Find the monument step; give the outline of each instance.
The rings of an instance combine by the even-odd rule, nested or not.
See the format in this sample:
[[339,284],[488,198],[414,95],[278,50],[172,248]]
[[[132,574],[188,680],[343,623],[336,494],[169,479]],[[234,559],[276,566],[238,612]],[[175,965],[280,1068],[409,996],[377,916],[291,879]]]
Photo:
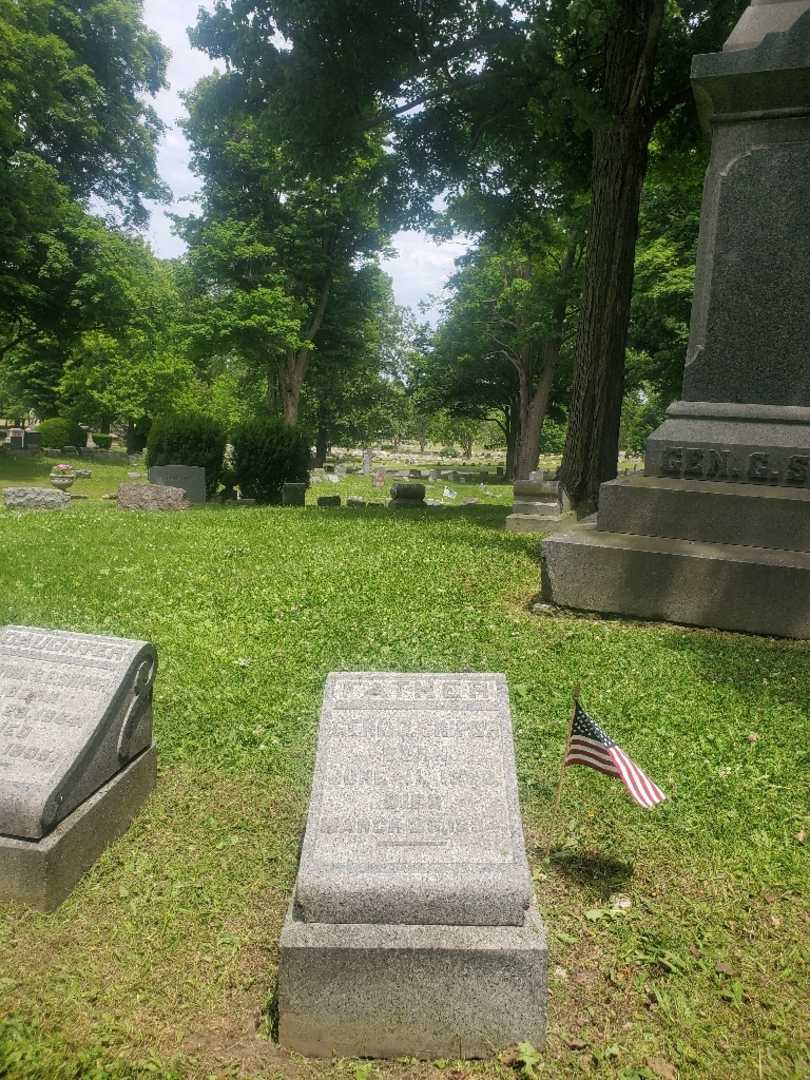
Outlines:
[[638,474],[606,483],[601,487],[598,527],[601,532],[663,537],[712,543],[803,552],[810,552],[810,490],[806,489],[672,479]]
[[802,639],[810,636],[810,553],[600,531],[592,518],[545,540],[541,590],[545,601],[562,607],[737,631]]

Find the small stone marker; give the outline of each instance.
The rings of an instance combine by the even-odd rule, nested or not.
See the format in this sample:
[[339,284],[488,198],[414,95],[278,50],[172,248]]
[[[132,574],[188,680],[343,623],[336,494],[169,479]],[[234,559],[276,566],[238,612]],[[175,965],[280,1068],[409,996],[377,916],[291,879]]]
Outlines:
[[179,465],[152,466],[148,471],[148,479],[151,484],[182,489],[192,506],[204,506],[206,502],[206,473],[203,467]]
[[363,454],[363,458],[362,471],[363,475],[371,476],[373,468],[373,455],[371,449],[366,449]]
[[157,511],[177,511],[190,509],[190,504],[183,489],[159,485],[143,484],[128,484],[119,486],[117,497],[118,508],[122,510]]
[[70,497],[64,492],[48,488],[28,487],[4,488],[3,495],[5,504],[8,510],[28,509],[41,510],[41,509],[62,510],[67,509],[70,505]]
[[341,496],[337,495],[333,496],[320,496],[317,500],[317,504],[319,508],[339,508],[341,505]]
[[156,750],[152,740],[152,694],[157,660],[154,648],[146,642],[11,626],[0,629],[0,899],[19,899],[41,910],[51,910],[60,904],[109,843],[123,833],[155,784]]
[[351,508],[360,509],[365,508],[367,504],[366,500],[359,496],[349,496],[347,499],[347,506]]
[[389,507],[397,509],[419,509],[424,508],[426,490],[424,484],[410,483],[397,483],[392,486]]
[[294,897],[282,934],[279,978],[280,1042],[290,1049],[315,1056],[420,1057],[478,1057],[515,1042],[543,1043],[545,1021],[547,953],[543,928],[533,898],[520,819],[507,684],[502,674],[416,675],[361,673],[329,675],[322,711],[313,792]]
[[283,485],[282,492],[282,505],[293,507],[304,507],[306,502],[307,483],[292,483],[288,482]]
[[506,520],[506,531],[520,533],[548,532],[549,526],[561,521],[561,497],[559,484],[553,481],[531,481],[517,481],[514,485],[514,495],[512,511]]

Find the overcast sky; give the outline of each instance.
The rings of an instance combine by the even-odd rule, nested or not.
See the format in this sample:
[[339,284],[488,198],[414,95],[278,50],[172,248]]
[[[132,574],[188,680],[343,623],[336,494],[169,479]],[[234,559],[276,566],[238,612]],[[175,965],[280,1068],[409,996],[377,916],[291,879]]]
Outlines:
[[[163,42],[172,52],[168,73],[170,89],[161,93],[156,100],[155,107],[168,128],[160,150],[159,165],[162,177],[173,191],[175,202],[171,207],[153,206],[148,234],[156,254],[162,257],[173,257],[183,252],[184,245],[172,232],[167,212],[188,213],[191,207],[187,200],[195,195],[198,183],[188,168],[188,147],[177,122],[184,112],[179,93],[192,87],[198,79],[212,70],[214,66],[205,54],[191,48],[185,29],[194,23],[202,0],[144,0],[144,21],[158,32]],[[439,292],[454,269],[454,259],[466,249],[460,241],[438,245],[422,233],[402,232],[394,237],[393,245],[398,253],[396,258],[385,263],[385,269],[393,278],[397,302],[415,308],[419,301]]]

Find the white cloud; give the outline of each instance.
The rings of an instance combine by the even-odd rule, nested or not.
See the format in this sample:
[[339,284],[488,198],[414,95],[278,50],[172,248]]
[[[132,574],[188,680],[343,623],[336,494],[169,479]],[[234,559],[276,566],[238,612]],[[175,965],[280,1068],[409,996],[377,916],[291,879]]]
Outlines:
[[[185,201],[194,196],[200,185],[189,169],[189,147],[177,122],[185,115],[179,94],[191,89],[198,80],[213,71],[215,66],[206,55],[191,48],[186,29],[194,24],[200,7],[212,8],[212,0],[144,0],[144,21],[159,34],[163,42],[172,52],[168,73],[170,89],[159,94],[153,104],[168,128],[159,152],[160,175],[173,191],[173,203],[167,207],[151,204],[152,215],[147,234],[156,253],[165,258],[177,256],[184,251],[184,243],[172,234],[167,213],[188,213],[194,204]],[[440,293],[454,269],[454,260],[467,249],[464,243],[454,241],[438,244],[423,233],[407,231],[396,234],[392,244],[399,254],[385,263],[385,270],[392,275],[397,303],[415,308],[418,303]]]

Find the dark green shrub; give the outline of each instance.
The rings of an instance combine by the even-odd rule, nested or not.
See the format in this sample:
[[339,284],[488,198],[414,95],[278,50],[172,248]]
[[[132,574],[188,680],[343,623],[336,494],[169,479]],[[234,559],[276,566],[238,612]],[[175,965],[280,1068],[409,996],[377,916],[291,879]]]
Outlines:
[[146,462],[148,466],[175,465],[200,466],[206,469],[206,492],[208,499],[217,492],[223,467],[223,460],[226,441],[225,433],[218,421],[203,414],[188,413],[159,417],[153,421],[146,446]]
[[264,504],[280,504],[283,484],[290,482],[307,482],[309,475],[310,447],[308,437],[299,429],[288,425],[279,417],[257,417],[242,424],[233,434],[233,468],[242,496]]
[[36,429],[41,437],[41,446],[62,449],[66,446],[74,446],[78,448],[86,446],[87,434],[76,422],[68,418],[60,417],[55,417],[43,421]]
[[110,449],[112,442],[112,435],[101,433],[93,433],[93,441],[99,449]]

